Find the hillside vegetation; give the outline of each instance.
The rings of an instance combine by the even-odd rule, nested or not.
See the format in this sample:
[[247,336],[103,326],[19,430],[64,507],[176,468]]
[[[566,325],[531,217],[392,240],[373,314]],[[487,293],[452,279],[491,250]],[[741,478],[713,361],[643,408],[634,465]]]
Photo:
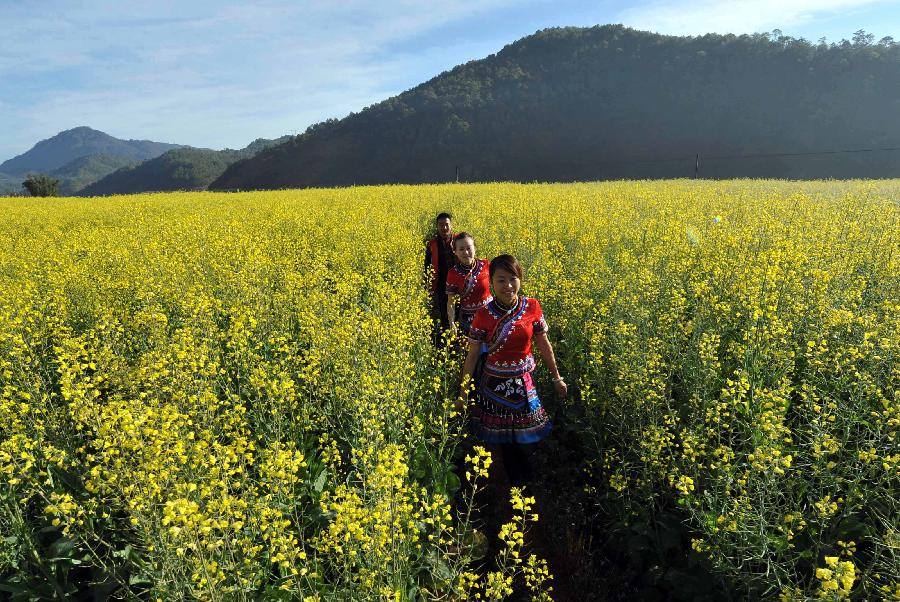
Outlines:
[[261,150],[286,141],[287,137],[274,140],[258,139],[243,149],[238,150],[226,149],[221,151],[187,147],[169,151],[158,157],[139,164],[120,169],[77,192],[81,196],[87,196],[134,193],[156,191],[193,190],[205,188],[223,173],[228,166],[241,159],[251,157]]
[[587,28],[547,29],[511,44],[492,56],[462,65],[406,92],[347,117],[318,124],[287,143],[230,166],[210,188],[223,190],[409,182],[444,182],[459,176],[462,181],[558,181],[658,177],[693,176],[695,154],[700,152],[702,177],[846,178],[900,176],[900,152],[730,159],[721,157],[900,146],[900,47],[887,38],[877,43],[861,31],[852,42],[829,44],[763,34],[686,37],[665,36],[612,25]]
[[123,157],[118,157],[100,154],[94,154],[77,158],[61,167],[51,171],[49,175],[60,180],[60,194],[64,196],[73,195],[88,185],[121,168],[138,164],[135,160]]

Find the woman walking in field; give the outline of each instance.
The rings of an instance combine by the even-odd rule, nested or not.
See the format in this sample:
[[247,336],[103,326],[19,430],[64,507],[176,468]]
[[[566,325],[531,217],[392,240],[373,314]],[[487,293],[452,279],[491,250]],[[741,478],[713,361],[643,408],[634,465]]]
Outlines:
[[[455,335],[459,330],[464,335],[468,335],[471,323],[477,311],[491,301],[489,269],[490,263],[487,259],[477,259],[473,236],[465,232],[461,232],[453,237],[453,247],[456,263],[447,273],[446,283],[448,323],[451,333]],[[459,297],[459,312],[457,321],[456,302]]]
[[[552,376],[556,393],[563,398],[567,395],[567,385],[559,374],[551,344],[547,335],[548,327],[538,300],[519,294],[523,273],[520,263],[512,255],[501,255],[490,261],[489,274],[494,298],[476,312],[469,330],[469,349],[463,369],[462,390],[467,392],[471,379],[475,377],[475,403],[470,417],[473,433],[482,443],[499,445],[510,483],[514,486],[522,486],[530,477],[529,451],[531,445],[547,437],[553,425],[541,403],[532,378],[535,362],[532,352],[533,342]],[[484,345],[486,358],[480,374],[474,375]]]

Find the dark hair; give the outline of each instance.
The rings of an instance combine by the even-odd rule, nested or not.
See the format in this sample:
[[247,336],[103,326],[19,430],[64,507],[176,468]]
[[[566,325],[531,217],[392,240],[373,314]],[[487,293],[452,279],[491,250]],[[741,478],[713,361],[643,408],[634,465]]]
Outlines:
[[452,220],[452,215],[449,213],[445,212],[441,212],[436,216],[435,221],[436,222],[441,220],[444,219]]
[[474,241],[474,237],[468,233],[463,231],[453,236],[451,245],[455,250],[455,245],[457,241],[466,239],[466,238],[470,239]]
[[492,279],[497,270],[503,270],[518,277],[520,280],[523,279],[523,270],[519,262],[514,256],[507,254],[503,254],[492,259],[490,263],[489,276]]

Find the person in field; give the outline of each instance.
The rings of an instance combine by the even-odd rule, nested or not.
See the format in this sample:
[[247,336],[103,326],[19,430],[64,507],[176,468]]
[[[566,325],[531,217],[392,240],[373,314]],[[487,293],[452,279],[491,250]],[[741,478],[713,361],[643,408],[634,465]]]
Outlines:
[[[460,332],[464,335],[469,335],[469,327],[477,311],[491,301],[489,269],[490,263],[487,259],[477,259],[474,239],[468,232],[461,232],[453,237],[453,250],[456,260],[455,265],[449,269],[446,277],[447,313],[449,328],[452,334]],[[459,303],[459,311],[457,315],[457,299]]]
[[436,235],[426,243],[424,267],[426,281],[429,282],[431,299],[431,316],[434,322],[433,340],[436,345],[440,344],[443,332],[449,328],[447,313],[446,279],[448,271],[454,262],[452,246],[452,216],[448,213],[441,212],[435,219]]
[[[475,398],[471,413],[471,427],[474,435],[482,443],[499,445],[503,462],[511,484],[519,487],[530,479],[531,468],[528,457],[533,444],[547,437],[553,426],[540,400],[532,378],[535,362],[532,352],[532,344],[536,346],[552,377],[556,393],[563,398],[567,395],[567,386],[559,372],[547,333],[548,327],[538,300],[520,294],[523,271],[517,259],[510,255],[500,255],[490,261],[489,273],[493,299],[476,312],[469,330],[469,348],[463,369],[462,390],[466,393],[474,376]],[[483,363],[479,374],[475,374],[478,363]],[[482,352],[486,356],[479,362]]]

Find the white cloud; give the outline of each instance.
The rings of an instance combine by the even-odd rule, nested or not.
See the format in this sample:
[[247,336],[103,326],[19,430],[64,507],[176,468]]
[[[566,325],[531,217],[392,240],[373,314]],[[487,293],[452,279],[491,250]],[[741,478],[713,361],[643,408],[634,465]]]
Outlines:
[[[472,59],[465,41],[450,40],[445,47],[431,47],[428,35],[434,29],[513,4],[513,0],[459,0],[437,4],[402,0],[376,3],[354,0],[343,2],[274,0],[250,2],[204,0],[188,3],[105,2],[76,5],[61,1],[44,3],[0,4],[0,22],[14,22],[0,46],[0,81],[15,82],[16,86],[0,86],[0,103],[7,105],[0,115],[0,161],[28,149],[36,141],[77,125],[89,125],[117,136],[147,138],[215,147],[243,145],[258,136],[275,136],[302,130],[311,123],[357,110],[456,64],[440,62],[455,54],[447,46]],[[398,51],[396,47],[411,39],[417,42]]]
[[624,10],[617,18],[625,24],[635,28],[676,35],[693,35],[709,33],[752,33],[799,25],[842,11],[846,12],[885,2],[885,0],[728,0],[724,1],[708,0],[663,0]]

